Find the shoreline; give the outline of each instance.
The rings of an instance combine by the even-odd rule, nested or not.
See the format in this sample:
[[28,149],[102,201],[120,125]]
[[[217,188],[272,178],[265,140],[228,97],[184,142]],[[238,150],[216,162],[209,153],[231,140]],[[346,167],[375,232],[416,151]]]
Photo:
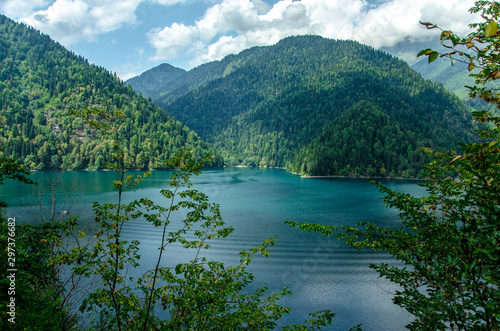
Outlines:
[[421,181],[421,179],[417,178],[396,177],[392,177],[388,176],[387,177],[375,176],[361,176],[363,175],[355,176],[350,176],[332,175],[310,176],[312,175],[302,175],[294,173],[294,174],[299,175],[303,178],[319,179],[336,178],[340,178],[353,179],[357,178],[362,179],[377,179],[406,180],[410,180]]
[[[311,175],[305,175],[300,173],[292,172],[287,170],[283,167],[259,166],[236,165],[234,166],[212,167],[204,168],[204,170],[222,169],[229,168],[251,168],[270,169],[274,169],[283,170],[288,173],[307,179],[327,179],[332,178],[355,179],[357,178],[362,179],[379,179],[402,180],[409,180],[420,181],[423,179],[415,178],[396,177],[384,176],[385,177],[380,176],[372,177],[373,176],[353,175],[319,175],[315,176]],[[47,171],[48,172],[53,171],[84,172],[110,172],[115,171],[110,169],[77,169],[79,170],[66,169],[37,170],[35,170],[28,170],[31,172]],[[172,169],[125,169],[128,171],[172,171]]]
[[362,179],[380,179],[403,180],[411,180],[420,181],[423,179],[415,178],[396,177],[384,176],[377,176],[349,175],[345,176],[341,175],[320,175],[316,176],[310,175],[304,175],[300,173],[292,172],[287,170],[283,167],[259,166],[253,166],[238,165],[234,166],[225,166],[222,168],[252,168],[275,169],[284,170],[288,173],[299,176],[302,178],[318,179],[339,178],[353,179],[357,178]]

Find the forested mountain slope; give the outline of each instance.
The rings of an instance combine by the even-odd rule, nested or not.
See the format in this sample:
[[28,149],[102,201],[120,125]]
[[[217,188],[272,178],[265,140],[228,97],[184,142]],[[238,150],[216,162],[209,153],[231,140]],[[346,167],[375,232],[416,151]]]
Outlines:
[[[0,114],[2,121],[0,128],[0,143],[3,147],[3,154],[14,158],[31,169],[102,169],[110,159],[114,141],[118,139],[126,149],[128,165],[132,168],[163,168],[165,160],[169,158],[182,146],[189,146],[198,156],[208,152],[209,148],[197,135],[179,122],[174,120],[162,109],[148,101],[103,68],[88,63],[85,59],[70,52],[38,31],[23,24],[19,24],[0,14]],[[89,130],[79,118],[68,115],[68,110],[82,109],[86,107],[107,110],[121,109],[128,118],[119,123],[119,127],[108,139]]]
[[[451,62],[448,57],[438,58],[429,65],[427,56],[417,57],[417,55],[421,50],[429,48],[436,50],[441,53],[447,53],[447,49],[442,46],[439,40],[435,41],[429,41],[415,42],[405,41],[397,44],[391,47],[386,47],[382,50],[405,61],[415,70],[425,78],[437,83],[443,84],[446,89],[457,95],[462,102],[473,110],[486,110],[498,113],[495,106],[487,103],[480,99],[471,99],[469,95],[469,89],[465,86],[472,86],[476,84],[473,78],[469,77],[468,64],[458,61]],[[497,85],[499,83],[489,83]]]
[[214,144],[229,165],[238,165],[286,167],[290,171],[316,175],[332,175],[415,176],[424,160],[418,151],[420,147],[455,149],[454,141],[468,141],[471,137],[471,120],[468,110],[458,98],[440,85],[424,79],[406,63],[388,54],[353,41],[337,41],[314,36],[288,37],[273,46],[253,48],[192,70],[182,77],[183,82],[193,72],[197,75],[200,70],[214,73],[206,83],[198,85],[185,94],[171,100],[151,97],[176,118],[198,133],[202,138]]
[[142,94],[146,97],[151,98],[154,103],[164,107],[179,97],[187,93],[207,84],[216,79],[225,77],[239,67],[243,66],[255,56],[260,55],[260,48],[256,47],[245,51],[245,57],[243,58],[238,55],[231,54],[220,60],[201,65],[192,69],[188,73],[182,69],[174,67],[168,64],[162,64],[126,81],[126,83]]
[[133,86],[134,90],[142,94],[147,97],[158,95],[164,90],[170,90],[172,85],[179,81],[187,72],[184,70],[164,63],[143,73],[139,76],[134,77],[126,81],[127,85]]

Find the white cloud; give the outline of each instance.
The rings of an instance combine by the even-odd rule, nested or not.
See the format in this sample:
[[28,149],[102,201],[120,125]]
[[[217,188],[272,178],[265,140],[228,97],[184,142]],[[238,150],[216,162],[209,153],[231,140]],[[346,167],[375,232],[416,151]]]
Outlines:
[[81,41],[93,41],[98,36],[119,29],[123,26],[141,24],[137,20],[136,13],[138,6],[142,3],[151,3],[166,6],[192,2],[196,0],[0,0],[0,11],[10,17],[24,22],[35,27],[44,33],[48,34],[54,39],[66,46],[70,46]]
[[457,1],[449,0],[445,1],[425,0],[416,1],[412,0],[394,0],[366,12],[359,24],[358,28],[354,33],[353,38],[363,43],[369,44],[375,47],[393,46],[398,43],[408,38],[412,40],[423,40],[428,39],[431,34],[426,28],[419,24],[419,21],[427,21],[435,23],[447,29],[451,29],[458,33],[465,33],[468,29],[466,22],[470,21],[472,17],[468,12],[468,8],[472,5],[471,1]]
[[106,32],[113,31],[119,28],[124,24],[134,24],[136,20],[135,10],[142,0],[110,0],[97,2],[98,5],[94,6],[89,12],[90,16],[96,23],[98,32]]
[[311,24],[314,28],[314,32],[327,38],[342,39],[352,39],[354,33],[362,15],[369,7],[367,2],[363,0],[334,0],[330,1],[326,0],[319,1],[311,0],[303,0],[302,2],[307,6]]
[[153,0],[150,2],[156,3],[162,5],[169,6],[174,5],[178,3],[184,3],[189,1],[191,0]]
[[220,3],[208,8],[203,18],[195,22],[195,27],[200,31],[200,39],[204,41],[209,41],[214,38],[217,34],[224,33],[231,31],[235,31],[239,34],[243,35],[260,23],[258,15],[258,8],[249,0],[224,0]]
[[471,19],[468,9],[473,5],[474,0],[357,0],[278,0],[271,6],[262,0],[58,0],[0,0],[0,11],[12,18],[20,20],[34,26],[66,46],[73,45],[81,41],[92,41],[102,34],[117,30],[124,26],[141,24],[136,16],[138,6],[142,3],[170,6],[186,4],[207,6],[203,16],[195,20],[185,21],[186,17],[180,17],[177,22],[151,30],[145,37],[156,53],[148,58],[154,61],[170,61],[181,58],[187,58],[191,66],[214,60],[253,46],[274,44],[283,38],[292,35],[315,34],[334,39],[353,39],[377,47],[392,46],[405,39],[424,40],[432,34],[419,24],[419,20],[434,22],[445,28],[464,33],[468,30],[467,24]]
[[27,16],[34,11],[47,6],[50,2],[50,0],[2,0],[0,3],[0,12],[7,16],[11,18],[16,18]]
[[187,26],[182,24],[174,23],[169,27],[167,27],[162,30],[154,30],[150,31],[149,36],[150,43],[157,51],[154,60],[159,60],[167,58],[171,58],[179,56],[183,54],[186,48],[192,45],[198,37],[198,32],[196,28],[192,26]]
[[264,14],[268,12],[270,8],[270,7],[268,4],[261,0],[252,0],[252,2],[257,10],[258,13],[260,14]]
[[270,9],[260,0],[223,0],[208,8],[202,18],[190,25],[173,24],[169,27],[154,30],[149,33],[150,43],[156,50],[155,60],[167,60],[186,54],[192,55],[191,66],[220,59],[226,55],[257,45],[270,45],[287,36],[306,34],[316,34],[335,39],[353,39],[377,47],[392,46],[406,39],[420,40],[427,38],[431,35],[418,21],[430,21],[458,32],[467,32],[467,24],[471,19],[468,9],[473,5],[473,0],[389,0],[375,7],[369,0],[280,0]]
[[217,41],[197,51],[197,56],[196,56],[198,64],[209,62],[215,59],[219,59],[229,54],[238,53],[243,49],[247,48],[246,38],[242,36],[233,37],[231,36],[221,36]]
[[[74,44],[82,40],[94,40],[96,36],[118,29],[126,24],[136,24],[135,10],[142,0],[109,0],[105,1],[93,0],[62,0],[50,1],[34,0],[32,1],[23,1],[26,10],[22,11],[16,10],[12,10],[12,16],[33,26],[45,33],[51,35],[52,38],[67,46]],[[9,10],[15,0],[10,0],[4,7]]]

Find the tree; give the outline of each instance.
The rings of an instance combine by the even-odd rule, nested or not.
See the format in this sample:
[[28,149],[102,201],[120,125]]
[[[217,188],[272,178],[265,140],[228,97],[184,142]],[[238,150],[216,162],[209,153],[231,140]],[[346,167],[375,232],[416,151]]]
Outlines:
[[[127,154],[120,141],[114,142],[113,162],[106,166],[116,171],[119,177],[113,185],[117,192],[117,201],[113,203],[93,203],[95,219],[99,227],[94,236],[97,242],[91,247],[76,247],[66,254],[60,256],[62,262],[79,258],[81,263],[73,266],[75,273],[87,276],[99,276],[99,286],[83,302],[81,310],[98,314],[98,320],[93,322],[99,328],[126,330],[257,330],[274,328],[278,319],[290,310],[279,304],[281,297],[290,294],[287,288],[268,296],[266,287],[260,287],[252,292],[244,289],[253,281],[253,275],[245,270],[255,254],[269,255],[268,246],[274,245],[274,238],[270,238],[249,251],[240,251],[240,265],[228,266],[216,261],[208,261],[201,256],[201,250],[209,248],[209,239],[226,237],[234,230],[222,221],[218,204],[209,203],[208,196],[192,188],[189,177],[199,174],[203,166],[208,160],[195,161],[190,153],[183,149],[166,165],[174,170],[168,187],[160,191],[168,203],[158,204],[147,198],[139,198],[125,204],[122,199],[124,192],[135,189],[150,173],[138,176],[126,175]],[[121,232],[126,222],[143,219],[159,230],[162,236],[158,249],[156,264],[139,278],[127,277],[127,268],[140,266],[139,241],[124,241]],[[121,112],[109,113],[94,109],[85,109],[79,113],[92,128],[105,132],[110,132],[116,118],[122,116]],[[192,249],[194,258],[190,261],[173,266],[162,266],[164,253],[174,244],[179,244],[188,249]],[[308,329],[331,324],[333,314],[329,310],[315,313],[308,322],[311,326],[299,329]],[[290,326],[290,330],[295,330],[299,326]]]
[[[30,329],[34,326],[43,329],[58,329],[65,330],[74,325],[74,319],[66,310],[65,296],[61,294],[65,289],[59,278],[61,272],[52,266],[50,259],[54,257],[54,251],[62,242],[63,232],[69,234],[73,229],[71,220],[63,222],[50,222],[37,226],[29,224],[20,225],[16,223],[15,217],[6,218],[2,210],[0,209],[0,242],[4,248],[0,252],[0,259],[5,266],[9,265],[10,269],[5,267],[0,270],[0,301],[3,309],[0,315],[0,329]],[[0,157],[0,186],[8,178],[28,184],[36,184],[28,177],[29,171],[24,168],[11,158]],[[15,302],[15,310],[7,309],[7,303]],[[6,208],[6,203],[0,201],[0,208]],[[13,276],[15,277],[14,286],[12,284]]]
[[[401,286],[393,300],[416,317],[407,327],[413,330],[499,330],[500,321],[500,118],[482,110],[473,114],[476,120],[483,125],[480,131],[481,142],[461,145],[463,152],[459,154],[453,151],[438,153],[428,150],[434,160],[423,167],[424,184],[429,195],[419,198],[393,191],[379,183],[375,183],[385,195],[384,201],[387,206],[396,208],[400,211],[401,227],[396,229],[381,227],[367,222],[359,223],[357,227],[336,227],[304,223],[288,222],[304,231],[317,231],[327,235],[335,235],[357,249],[367,248],[388,253],[403,264],[370,265],[382,276]],[[470,12],[481,13],[484,22],[471,24],[473,31],[466,38],[460,38],[450,31],[442,30],[441,42],[450,52],[442,53],[429,49],[423,50],[419,55],[427,55],[430,63],[439,56],[448,57],[453,61],[464,61],[469,63],[469,70],[479,69],[471,74],[476,80],[476,86],[470,87],[471,97],[479,97],[500,107],[500,95],[488,83],[500,77],[499,63],[500,35],[498,28],[500,9],[499,3],[494,1],[477,1]],[[421,23],[431,29],[439,29],[435,24]]]
[[74,255],[73,259],[62,258],[74,247],[88,247],[93,245],[92,240],[84,239],[84,231],[90,231],[88,224],[79,231],[74,231],[78,221],[78,216],[73,215],[81,215],[85,207],[79,206],[75,203],[80,197],[75,197],[76,182],[64,183],[63,172],[49,172],[43,180],[45,185],[36,185],[33,190],[33,195],[28,198],[31,206],[28,210],[30,224],[23,225],[23,231],[29,231],[34,237],[39,239],[30,241],[32,251],[40,250],[43,254],[40,255],[50,277],[42,277],[33,289],[41,300],[53,302],[53,312],[58,318],[58,327],[62,330],[70,330],[81,321],[78,309],[81,301],[91,289],[95,287],[96,278],[86,277],[71,271],[71,267],[80,260],[82,256]]
[[437,25],[427,22],[420,22],[429,29],[437,29],[441,31],[441,44],[450,51],[441,53],[432,49],[428,48],[421,51],[418,56],[428,56],[429,64],[439,57],[449,57],[452,65],[455,61],[468,64],[469,76],[475,78],[475,82],[476,86],[468,87],[472,98],[477,97],[494,104],[500,109],[500,93],[498,93],[496,87],[489,84],[500,77],[500,62],[498,58],[500,50],[500,31],[497,29],[500,21],[500,3],[496,1],[482,0],[475,2],[475,6],[468,10],[472,13],[479,13],[483,20],[482,22],[474,23],[470,24],[471,29],[475,30],[465,37],[460,37],[451,31],[442,29]]
[[[17,161],[11,158],[7,157],[0,157],[0,185],[3,185],[5,179],[12,179],[28,184],[35,184],[32,180],[27,177],[30,172],[25,168],[17,163]],[[6,207],[6,203],[1,201],[0,202],[0,207]]]

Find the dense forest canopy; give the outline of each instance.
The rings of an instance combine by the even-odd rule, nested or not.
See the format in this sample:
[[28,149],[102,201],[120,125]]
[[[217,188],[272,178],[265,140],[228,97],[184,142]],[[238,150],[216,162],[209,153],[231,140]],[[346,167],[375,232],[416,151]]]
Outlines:
[[[314,36],[289,37],[270,47],[255,47],[217,61],[200,66],[187,72],[168,65],[162,65],[127,82],[146,96],[140,95],[114,75],[64,48],[36,30],[1,16],[0,38],[0,114],[2,121],[0,144],[4,146],[3,156],[14,158],[31,169],[103,169],[109,161],[113,143],[118,140],[125,146],[128,167],[157,169],[182,146],[188,145],[198,157],[210,151],[210,147],[201,140],[211,144],[220,156],[215,157],[214,165],[236,165],[284,167],[293,172],[314,175],[416,176],[425,159],[419,152],[420,147],[443,149],[458,148],[454,141],[470,141],[472,136],[469,112],[460,100],[440,85],[425,80],[405,63],[390,55],[353,41],[337,41]],[[86,127],[78,117],[68,115],[68,109],[98,108],[110,112],[120,108],[126,116],[112,136],[104,137]],[[149,96],[160,108],[144,98]]]
[[[104,68],[90,64],[86,59],[71,52],[38,31],[26,25],[17,23],[0,14],[0,114],[2,121],[0,128],[0,143],[4,148],[4,156],[13,158],[30,169],[103,169],[110,160],[114,142],[119,140],[126,149],[127,165],[132,168],[164,168],[164,162],[175,154],[181,146],[188,146],[199,157],[209,152],[209,147],[192,131],[173,119],[162,109],[154,105]],[[120,124],[119,129],[107,139],[87,128],[79,117],[67,115],[70,109],[98,108],[104,111],[122,110],[127,117]],[[220,156],[213,165],[222,165]]]
[[[418,151],[422,146],[440,149],[458,148],[454,141],[468,141],[472,138],[469,110],[460,100],[441,85],[424,79],[406,63],[386,53],[352,41],[338,41],[315,36],[288,37],[273,46],[255,47],[194,69],[165,84],[161,84],[147,96],[212,144],[222,153],[227,164],[238,165],[284,167],[290,171],[314,175],[416,176],[425,159]],[[138,82],[128,81],[133,86]]]
[[184,70],[165,63],[162,64],[126,81],[126,83],[132,86],[138,92],[147,97],[158,95],[164,90],[166,86],[171,86],[174,84],[178,84],[186,76],[187,72]]

